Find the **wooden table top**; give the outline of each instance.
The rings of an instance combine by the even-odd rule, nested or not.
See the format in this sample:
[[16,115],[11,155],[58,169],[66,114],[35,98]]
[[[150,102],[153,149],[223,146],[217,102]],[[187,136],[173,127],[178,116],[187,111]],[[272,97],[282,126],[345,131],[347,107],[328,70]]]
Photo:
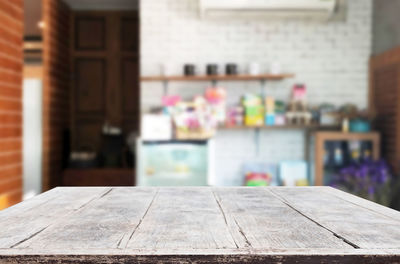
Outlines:
[[240,187],[236,188],[210,188],[204,187],[158,188],[122,187],[72,188],[57,188],[0,212],[0,263],[152,263],[156,262],[167,263],[292,263],[297,261],[301,263],[400,263],[400,213],[368,201],[328,187],[285,188],[281,187],[259,188]]

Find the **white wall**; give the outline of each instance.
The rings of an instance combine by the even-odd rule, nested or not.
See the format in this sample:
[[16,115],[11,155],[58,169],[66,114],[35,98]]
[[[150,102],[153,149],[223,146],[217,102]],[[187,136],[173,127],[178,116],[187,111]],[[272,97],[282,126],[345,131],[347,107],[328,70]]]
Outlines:
[[[273,61],[280,61],[285,71],[295,73],[296,79],[269,84],[268,94],[272,95],[279,99],[287,100],[292,84],[296,82],[306,83],[308,90],[308,98],[311,105],[326,102],[333,103],[337,105],[349,102],[354,103],[361,107],[366,107],[368,86],[368,61],[371,49],[372,0],[349,0],[347,22],[316,23],[309,21],[270,21],[255,19],[201,20],[198,14],[198,0],[145,0],[140,3],[141,19],[141,72],[142,76],[159,74],[159,64],[166,62],[174,66],[176,74],[180,74],[183,63],[195,63],[203,73],[206,64],[212,62],[223,64],[231,62],[244,66],[251,61],[257,61],[266,68]],[[243,161],[255,159],[254,131],[222,131],[218,134],[216,142],[217,174],[221,176],[221,181],[228,185],[241,182],[241,165]],[[303,158],[304,148],[303,133],[290,131],[278,132],[264,131],[261,135],[261,150],[258,159],[275,162],[282,160]],[[142,111],[146,111],[152,106],[159,106],[162,93],[161,83],[149,83],[143,82],[141,90]],[[253,82],[230,83],[220,84],[228,88],[228,103],[235,103],[239,101],[240,96],[246,92],[259,92],[259,83]],[[187,98],[202,92],[208,83],[171,83],[170,94],[178,93]]]
[[42,81],[38,79],[25,79],[23,87],[23,186],[24,200],[32,197],[41,193],[42,189]]

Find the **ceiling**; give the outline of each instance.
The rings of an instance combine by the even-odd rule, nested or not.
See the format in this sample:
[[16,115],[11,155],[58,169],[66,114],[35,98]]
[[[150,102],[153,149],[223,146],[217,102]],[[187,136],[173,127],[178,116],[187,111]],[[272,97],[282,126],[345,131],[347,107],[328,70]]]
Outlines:
[[68,4],[72,9],[77,10],[134,10],[138,9],[138,1],[140,0],[64,0],[64,2]]
[[[74,10],[137,10],[139,5],[139,0],[62,0],[66,3]],[[24,0],[24,7],[25,11],[24,20],[24,29],[26,37],[37,37],[41,36],[41,31],[37,24],[41,21],[42,13],[42,6],[41,4],[42,0]]]

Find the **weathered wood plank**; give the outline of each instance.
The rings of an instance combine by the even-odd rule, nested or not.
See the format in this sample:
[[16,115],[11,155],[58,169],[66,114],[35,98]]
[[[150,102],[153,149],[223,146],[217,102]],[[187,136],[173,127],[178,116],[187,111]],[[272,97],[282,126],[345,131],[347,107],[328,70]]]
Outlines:
[[337,236],[358,248],[375,249],[396,249],[400,248],[400,223],[392,214],[391,218],[376,211],[381,211],[379,204],[374,206],[370,205],[370,208],[366,208],[355,203],[341,198],[326,191],[326,188],[309,188],[269,188],[267,190],[273,193],[283,201],[306,217],[318,223],[325,228],[332,231]]
[[53,190],[26,201],[8,209],[2,211],[0,215],[0,221],[1,225],[0,234],[0,248],[6,248],[15,247],[27,240],[39,234],[52,225],[56,225],[59,220],[87,205],[89,203],[105,194],[110,188],[84,188],[80,189],[72,188],[57,188]]
[[[55,188],[51,190],[50,190],[39,195],[31,199],[26,200],[20,203],[6,209],[0,211],[0,217],[5,217],[3,216],[11,217],[15,217],[17,216],[22,212],[26,210],[31,210],[40,205],[58,197],[60,195],[61,195],[65,194],[65,190],[62,188]],[[100,190],[105,190],[105,188],[103,187],[97,187],[102,189]]]
[[240,244],[240,247],[249,247],[266,249],[303,248],[353,248],[349,245],[336,237],[330,232],[314,223],[289,207],[273,195],[267,192],[265,188],[224,188],[214,190],[221,206],[225,213],[226,217],[231,233],[239,234],[246,238],[246,244]]
[[339,190],[331,187],[323,187],[322,186],[321,191],[325,192],[347,201],[356,205],[373,211],[387,217],[400,221],[400,215],[399,211],[394,210],[390,208],[386,207],[365,199],[356,196]]
[[64,248],[75,249],[101,249],[124,248],[135,230],[141,222],[150,206],[157,192],[157,189],[141,188],[114,188],[105,195],[91,203],[83,209],[76,212],[65,217],[55,225],[53,225],[33,238],[17,246],[17,248],[31,248],[35,249],[46,248],[57,250]]
[[177,249],[199,249],[222,248],[237,248],[237,247],[227,227],[223,216],[210,188],[162,188],[155,199],[153,205],[148,212],[145,219],[141,224],[133,235],[128,244],[128,248],[135,249],[158,249],[162,248]]

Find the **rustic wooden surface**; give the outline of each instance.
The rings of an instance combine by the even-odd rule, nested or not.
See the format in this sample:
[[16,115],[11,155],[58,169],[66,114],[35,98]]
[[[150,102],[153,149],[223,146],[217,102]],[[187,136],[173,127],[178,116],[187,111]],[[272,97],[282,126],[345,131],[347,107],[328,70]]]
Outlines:
[[328,187],[270,188],[159,188],[113,187],[75,188],[55,188],[41,195],[0,212],[0,263],[400,263],[400,213],[390,209]]

